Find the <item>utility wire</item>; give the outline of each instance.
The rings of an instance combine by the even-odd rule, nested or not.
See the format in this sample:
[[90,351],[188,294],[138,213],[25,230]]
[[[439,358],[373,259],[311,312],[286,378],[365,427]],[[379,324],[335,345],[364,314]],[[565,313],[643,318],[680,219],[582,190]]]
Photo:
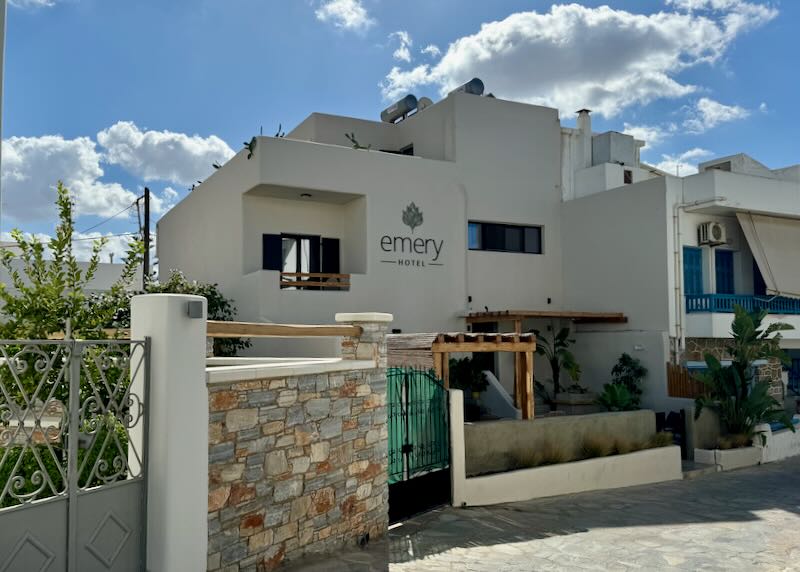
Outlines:
[[141,233],[135,232],[127,232],[129,233],[124,233],[105,235],[94,237],[73,238],[72,241],[74,242],[78,241],[97,240],[108,238],[128,236],[137,236]]
[[86,233],[108,222],[122,214],[134,206],[138,202],[134,200],[134,202],[115,214],[100,222],[80,232]]

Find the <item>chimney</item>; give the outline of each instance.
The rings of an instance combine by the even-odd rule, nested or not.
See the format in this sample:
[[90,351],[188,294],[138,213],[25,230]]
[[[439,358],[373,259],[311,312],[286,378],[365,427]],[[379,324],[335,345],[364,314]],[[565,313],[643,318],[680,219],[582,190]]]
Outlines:
[[579,142],[580,158],[578,165],[582,168],[588,168],[592,166],[592,132],[590,110],[585,108],[578,111],[577,126],[579,132],[580,144]]

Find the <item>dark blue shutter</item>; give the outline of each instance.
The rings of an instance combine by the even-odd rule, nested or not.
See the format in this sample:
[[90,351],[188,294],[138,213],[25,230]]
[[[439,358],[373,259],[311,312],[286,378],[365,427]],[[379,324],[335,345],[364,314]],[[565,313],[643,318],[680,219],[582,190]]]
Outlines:
[[684,294],[703,294],[702,258],[702,252],[700,248],[684,246],[683,251],[684,289]]
[[729,250],[723,250],[719,249],[715,251],[715,258],[716,292],[719,294],[734,294],[734,279],[733,256],[733,252]]
[[322,238],[322,247],[321,245],[322,255],[321,272],[324,273],[336,274],[340,273],[340,243],[339,239],[331,238]]
[[281,235],[269,234],[262,235],[262,269],[267,270],[277,270],[279,271],[283,269],[282,260],[282,242]]

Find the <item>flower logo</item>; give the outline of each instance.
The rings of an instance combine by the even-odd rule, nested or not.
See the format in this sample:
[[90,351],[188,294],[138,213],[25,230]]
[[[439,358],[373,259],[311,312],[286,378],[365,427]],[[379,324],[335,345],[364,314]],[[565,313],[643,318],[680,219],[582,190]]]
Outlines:
[[423,222],[423,212],[412,202],[407,206],[402,215],[402,220],[404,224],[410,227],[412,234],[415,228],[421,226]]

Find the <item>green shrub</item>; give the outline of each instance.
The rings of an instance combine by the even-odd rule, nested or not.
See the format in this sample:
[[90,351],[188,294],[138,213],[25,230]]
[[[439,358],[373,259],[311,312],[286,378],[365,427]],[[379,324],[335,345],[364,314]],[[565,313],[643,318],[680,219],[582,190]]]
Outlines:
[[596,401],[609,411],[625,411],[632,410],[637,408],[629,391],[625,385],[619,384],[605,384],[604,389]]
[[611,372],[612,376],[612,384],[625,386],[630,394],[632,409],[638,409],[640,404],[642,392],[641,385],[643,379],[647,376],[648,370],[642,365],[640,360],[635,358],[624,352],[618,359],[617,363],[613,367]]

